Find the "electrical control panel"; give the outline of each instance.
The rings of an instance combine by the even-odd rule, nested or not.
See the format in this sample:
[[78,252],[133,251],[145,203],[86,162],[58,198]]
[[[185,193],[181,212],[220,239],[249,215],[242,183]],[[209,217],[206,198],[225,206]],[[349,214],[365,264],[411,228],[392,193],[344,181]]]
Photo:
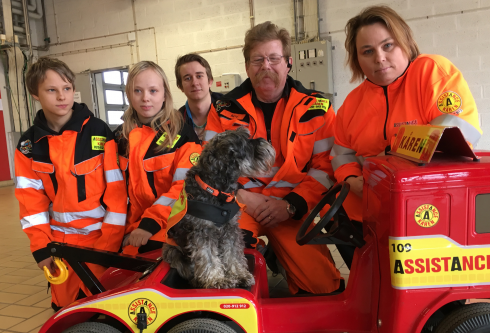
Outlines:
[[214,79],[211,89],[213,92],[217,92],[225,94],[229,92],[241,84],[241,78],[239,74],[224,74],[220,76],[215,76]]
[[293,66],[289,75],[302,83],[305,88],[323,92],[327,97],[332,98],[334,93],[333,84],[333,77],[332,56],[331,51],[332,49],[331,42],[326,40],[297,44],[292,45]]

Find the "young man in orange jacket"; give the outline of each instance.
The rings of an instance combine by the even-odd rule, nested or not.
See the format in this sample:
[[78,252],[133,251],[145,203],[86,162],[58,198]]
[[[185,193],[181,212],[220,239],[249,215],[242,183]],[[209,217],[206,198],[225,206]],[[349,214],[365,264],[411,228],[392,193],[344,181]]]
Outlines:
[[[126,190],[122,175],[117,163],[116,147],[111,130],[104,122],[94,117],[85,104],[74,103],[74,85],[75,75],[63,62],[43,56],[28,71],[26,80],[29,91],[41,104],[42,108],[37,114],[33,125],[22,136],[15,152],[16,196],[19,201],[21,222],[24,232],[29,236],[33,255],[40,268],[47,267],[54,275],[56,269],[47,247],[48,243],[54,241],[95,248],[99,250],[115,251],[119,249],[124,233],[127,205]],[[68,279],[60,285],[51,285],[53,309],[57,310],[84,296],[91,294],[70,267]],[[99,266],[90,265],[95,275],[100,275],[105,269]]]
[[334,140],[333,126],[335,115],[330,102],[314,91],[307,90],[297,81],[288,76],[291,63],[291,41],[288,32],[268,21],[249,30],[245,37],[244,54],[248,79],[241,85],[215,103],[209,114],[206,128],[205,141],[209,141],[217,133],[243,126],[248,128],[253,138],[261,137],[271,142],[276,151],[276,159],[272,172],[265,177],[241,180],[245,188],[238,191],[238,199],[248,207],[240,218],[240,225],[250,237],[247,242],[254,244],[257,236],[265,234],[286,271],[290,293],[294,294],[300,291],[315,293],[329,293],[339,288],[341,278],[326,245],[315,245],[299,246],[295,239],[298,230],[308,213],[317,203],[322,194],[332,185],[333,171],[328,157]]

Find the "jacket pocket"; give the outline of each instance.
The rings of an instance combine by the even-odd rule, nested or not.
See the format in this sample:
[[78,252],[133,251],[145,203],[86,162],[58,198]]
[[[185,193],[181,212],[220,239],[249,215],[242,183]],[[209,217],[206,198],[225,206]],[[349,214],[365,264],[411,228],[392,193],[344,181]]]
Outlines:
[[32,169],[36,172],[51,174],[54,173],[55,169],[54,170],[54,165],[50,163],[47,163],[35,161],[33,159],[32,164]]
[[155,172],[160,170],[165,169],[171,166],[173,162],[175,155],[175,153],[168,153],[170,154],[165,154],[153,157],[143,160],[143,167],[146,172]]
[[106,187],[106,184],[104,176],[103,163],[104,154],[103,153],[79,163],[73,166],[72,173],[76,178],[77,188],[78,202],[82,202],[88,198],[98,201],[102,195]]
[[173,163],[175,156],[175,152],[153,157],[143,160],[143,167],[146,172],[147,180],[153,194],[155,198],[167,187],[171,185],[171,171]]

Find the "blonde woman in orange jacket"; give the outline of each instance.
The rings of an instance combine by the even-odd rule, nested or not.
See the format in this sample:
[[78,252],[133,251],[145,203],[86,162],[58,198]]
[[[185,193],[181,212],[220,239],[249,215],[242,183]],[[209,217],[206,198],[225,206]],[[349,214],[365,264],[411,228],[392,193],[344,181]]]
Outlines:
[[129,204],[125,238],[123,242],[123,253],[134,255],[161,248],[165,239],[167,220],[172,208],[182,189],[186,172],[198,160],[201,149],[195,131],[183,122],[181,115],[173,109],[173,103],[167,78],[161,67],[150,61],[141,61],[129,71],[126,89],[129,105],[123,116],[124,123],[116,129],[115,136],[118,143],[119,163],[128,187]]

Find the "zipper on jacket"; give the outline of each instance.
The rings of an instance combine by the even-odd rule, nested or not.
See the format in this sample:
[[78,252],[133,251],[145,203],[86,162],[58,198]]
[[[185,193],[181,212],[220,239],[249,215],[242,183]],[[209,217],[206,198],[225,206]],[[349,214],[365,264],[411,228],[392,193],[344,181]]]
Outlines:
[[388,87],[386,86],[383,87],[383,89],[386,101],[386,116],[384,126],[384,139],[387,140],[387,133],[386,128],[388,119],[389,111],[388,91]]

